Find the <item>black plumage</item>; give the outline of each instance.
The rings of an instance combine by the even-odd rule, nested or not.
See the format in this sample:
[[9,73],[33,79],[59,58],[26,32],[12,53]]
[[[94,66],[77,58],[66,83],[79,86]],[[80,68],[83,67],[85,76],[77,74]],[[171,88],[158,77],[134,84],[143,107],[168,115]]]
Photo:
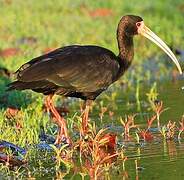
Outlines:
[[72,46],[68,46],[57,49],[49,53],[33,59],[19,68],[16,73],[17,81],[10,84],[9,89],[16,89],[18,90],[31,89],[34,91],[42,93],[46,95],[51,94],[56,94],[68,96],[81,98],[85,100],[88,99],[94,100],[97,96],[116,80],[119,70],[120,65],[114,53],[104,48],[96,46],[84,46],[74,45]]

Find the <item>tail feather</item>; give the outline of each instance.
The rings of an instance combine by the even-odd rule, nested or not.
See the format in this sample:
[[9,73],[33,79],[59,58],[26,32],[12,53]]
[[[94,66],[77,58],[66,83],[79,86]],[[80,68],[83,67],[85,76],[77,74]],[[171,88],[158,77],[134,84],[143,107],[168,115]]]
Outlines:
[[38,81],[28,82],[17,81],[13,82],[7,85],[7,87],[6,91],[17,90],[21,90],[30,89],[37,92],[45,94],[50,94],[55,92],[58,88],[58,86],[50,82],[46,81]]
[[13,82],[7,85],[7,90],[6,88],[7,91],[16,90],[21,90],[30,89],[31,88],[31,84],[26,82],[16,81],[14,82]]

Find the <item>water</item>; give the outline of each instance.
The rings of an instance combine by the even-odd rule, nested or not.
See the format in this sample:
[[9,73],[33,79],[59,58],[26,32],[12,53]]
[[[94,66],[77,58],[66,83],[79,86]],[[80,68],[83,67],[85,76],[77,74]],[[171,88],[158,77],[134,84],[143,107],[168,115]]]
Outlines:
[[[114,173],[114,177],[112,179],[116,177],[116,179],[126,179],[127,175],[131,179],[167,179],[165,180],[171,179],[171,180],[175,179],[180,180],[184,179],[184,174],[183,170],[184,164],[184,141],[179,142],[176,137],[174,140],[164,140],[162,136],[161,136],[159,132],[154,132],[154,138],[152,141],[144,143],[142,147],[132,146],[126,146],[125,151],[129,160],[125,163],[126,175],[121,173],[117,177]],[[170,82],[166,82],[158,85],[159,99],[164,102],[164,107],[168,107],[170,108],[161,115],[161,124],[164,125],[170,120],[178,122],[184,114],[184,92],[181,87],[184,85],[184,81],[179,81],[174,83]],[[139,118],[139,123],[142,126],[146,126],[146,122],[144,118],[143,119]],[[136,159],[141,170],[136,171],[135,164]],[[145,94],[147,92],[147,88],[145,86],[145,91],[141,94]],[[145,109],[142,107],[143,114]],[[136,110],[136,102],[134,105]]]
[[[184,144],[182,141],[181,143],[168,140],[169,141],[157,141],[145,144],[144,147],[139,148],[129,149],[125,150],[129,153],[128,157],[129,159],[126,163],[126,169],[131,180],[132,179],[138,179],[138,177],[141,179],[180,179],[184,179],[183,164],[184,166]],[[137,159],[140,170],[136,174],[135,163],[135,159]],[[116,176],[119,178],[120,180],[120,176]]]

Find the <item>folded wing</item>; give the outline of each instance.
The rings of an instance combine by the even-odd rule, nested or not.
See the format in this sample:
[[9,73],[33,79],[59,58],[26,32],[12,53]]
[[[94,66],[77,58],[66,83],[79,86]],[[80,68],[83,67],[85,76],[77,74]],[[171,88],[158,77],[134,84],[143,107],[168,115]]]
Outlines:
[[47,81],[56,85],[60,87],[77,91],[82,92],[92,92],[101,89],[106,89],[113,81],[119,69],[119,65],[114,54],[110,51],[104,48],[96,46],[81,46],[76,45],[72,46],[69,46],[58,49],[52,52],[42,56],[36,58],[23,65],[16,73],[18,81],[25,82],[25,83],[32,82]]

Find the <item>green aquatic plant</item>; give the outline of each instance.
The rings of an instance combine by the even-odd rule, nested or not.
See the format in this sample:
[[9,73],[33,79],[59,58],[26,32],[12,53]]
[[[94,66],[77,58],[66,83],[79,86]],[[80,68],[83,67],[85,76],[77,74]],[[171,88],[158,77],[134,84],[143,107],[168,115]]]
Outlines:
[[141,107],[140,96],[140,81],[141,80],[137,79],[136,84],[136,95],[135,93],[137,107],[137,111],[141,111]]
[[152,111],[153,110],[155,109],[155,102],[158,98],[159,93],[158,92],[157,88],[157,84],[158,83],[154,82],[151,88],[147,94],[146,92],[147,99],[148,97],[148,102],[150,103]]
[[[153,83],[153,85],[150,90],[149,93],[146,94],[148,99],[149,104],[150,102],[151,110],[152,110],[156,113],[157,123],[157,127],[160,128],[160,116],[162,112],[166,110],[167,109],[163,109],[163,103],[162,101],[158,101],[158,96],[157,83],[155,83],[157,82]],[[152,120],[149,122],[148,122],[148,126],[150,126],[149,124],[152,124]]]
[[165,125],[163,126],[159,129],[159,130],[161,134],[164,138],[165,140],[167,136],[166,135],[167,129]]
[[138,133],[136,131],[135,133],[135,137],[137,144],[140,144],[140,138]]
[[124,150],[122,150],[119,152],[119,157],[121,162],[122,160],[123,170],[124,172],[125,170],[125,163],[128,159],[127,155],[126,157],[125,154]]
[[[55,163],[56,176],[58,179],[62,179],[63,178],[68,174],[69,174],[71,168],[73,167],[72,162],[72,157],[73,151],[68,148],[68,144],[64,145],[63,145],[59,148],[55,147],[57,146],[51,145],[51,146],[53,149],[55,153],[55,161],[56,165]],[[63,171],[61,168],[63,165],[66,169]]]

